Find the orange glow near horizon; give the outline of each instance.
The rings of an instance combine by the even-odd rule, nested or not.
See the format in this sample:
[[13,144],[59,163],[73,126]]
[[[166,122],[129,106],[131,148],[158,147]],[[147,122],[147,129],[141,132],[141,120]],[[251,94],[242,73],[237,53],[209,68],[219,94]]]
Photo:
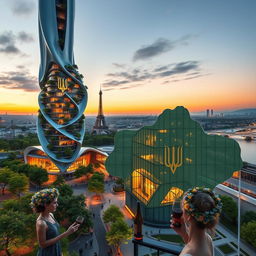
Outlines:
[[[104,114],[105,116],[112,115],[158,115],[162,113],[165,109],[170,108],[168,109],[173,109],[177,106],[182,106],[182,105],[182,104],[178,105],[172,105],[161,108],[139,108],[135,109],[127,107],[128,108],[121,108],[115,109],[109,108],[105,108]],[[202,106],[193,106],[183,105],[183,106],[189,110],[191,112],[202,112],[207,110],[205,109],[212,109],[219,112],[224,111],[229,111],[236,110],[242,108],[256,108],[256,104],[251,103],[253,104],[241,104],[231,105],[226,106],[222,105],[218,106],[214,106],[211,104],[206,105]],[[0,115],[8,114],[15,115],[37,115],[39,108],[40,107],[26,106],[10,107],[4,108],[0,106]],[[98,110],[92,109],[92,110],[88,108],[85,112],[86,117],[87,116],[95,116],[98,114]]]
[[[157,115],[161,114],[164,109],[173,109],[177,106],[184,106],[191,112],[199,112],[204,111],[207,109],[212,109],[219,112],[235,110],[243,108],[256,108],[256,103],[254,96],[255,94],[251,91],[242,92],[235,89],[233,94],[227,91],[223,92],[203,92],[195,90],[188,94],[182,95],[180,91],[175,97],[168,91],[160,91],[153,96],[151,94],[149,98],[145,95],[144,98],[139,94],[129,92],[127,96],[127,100],[122,100],[125,96],[116,92],[105,92],[103,100],[103,111],[105,116],[112,115],[148,115],[152,114]],[[13,96],[5,100],[9,102],[2,101],[0,104],[0,114],[26,115],[33,114],[37,114],[39,107],[36,101],[37,95],[27,95],[28,99],[24,100],[21,102],[18,95],[11,95]],[[85,116],[97,115],[98,111],[98,96],[93,94],[89,98],[88,105],[85,112]]]

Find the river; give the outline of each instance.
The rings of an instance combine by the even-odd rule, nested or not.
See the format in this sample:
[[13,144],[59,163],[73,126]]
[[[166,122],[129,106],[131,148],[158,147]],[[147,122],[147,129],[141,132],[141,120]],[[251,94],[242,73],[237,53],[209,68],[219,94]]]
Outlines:
[[256,165],[256,140],[246,141],[242,136],[234,134],[236,132],[242,129],[244,129],[240,127],[238,128],[231,129],[227,129],[217,130],[207,131],[207,133],[212,134],[220,134],[224,133],[225,134],[229,134],[229,137],[236,140],[239,144],[241,149],[241,156],[243,161]]
[[251,141],[246,141],[243,139],[237,139],[235,140],[239,143],[241,150],[241,154],[242,160],[252,164],[255,164],[256,166],[256,142],[255,140]]

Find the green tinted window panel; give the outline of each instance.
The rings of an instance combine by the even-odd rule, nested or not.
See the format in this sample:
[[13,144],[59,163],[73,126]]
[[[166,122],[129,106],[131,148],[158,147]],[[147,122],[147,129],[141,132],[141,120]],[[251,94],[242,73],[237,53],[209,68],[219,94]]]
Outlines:
[[[240,155],[240,148],[237,142],[229,138],[215,135],[207,135],[198,123],[190,118],[189,112],[183,107],[176,107],[174,110],[166,109],[158,118],[154,125],[144,127],[137,131],[122,131],[117,133],[115,139],[115,148],[106,161],[106,167],[111,175],[118,176],[130,181],[126,184],[126,188],[132,190],[132,183],[137,185],[136,191],[130,191],[148,207],[158,207],[164,204],[167,205],[166,198],[172,198],[168,194],[172,188],[177,188],[183,191],[195,186],[205,186],[213,188],[220,183],[232,176],[233,172],[239,170],[242,166],[242,161]],[[138,170],[144,170],[139,172],[138,175],[133,177],[132,173]]]

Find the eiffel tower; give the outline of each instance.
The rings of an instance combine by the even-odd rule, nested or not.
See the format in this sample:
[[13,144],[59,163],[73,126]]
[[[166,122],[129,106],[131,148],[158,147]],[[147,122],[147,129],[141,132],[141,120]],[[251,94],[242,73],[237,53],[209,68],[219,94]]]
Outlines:
[[96,118],[95,125],[93,127],[92,134],[107,134],[109,133],[108,126],[106,124],[105,118],[103,113],[102,100],[102,92],[100,88],[99,97],[99,105],[98,114]]

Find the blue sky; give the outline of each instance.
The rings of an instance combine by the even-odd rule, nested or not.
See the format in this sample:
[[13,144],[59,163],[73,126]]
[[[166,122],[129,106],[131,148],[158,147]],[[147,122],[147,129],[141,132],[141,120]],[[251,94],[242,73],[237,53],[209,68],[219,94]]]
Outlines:
[[[131,0],[127,1],[109,0],[76,0],[75,39],[74,51],[76,61],[88,87],[89,98],[87,110],[88,114],[96,113],[98,105],[98,91],[101,84],[104,93],[104,110],[106,114],[119,113],[159,113],[165,108],[173,108],[177,105],[183,105],[192,111],[199,111],[210,108],[220,111],[227,109],[233,109],[255,107],[256,83],[255,69],[256,65],[256,1],[252,0],[188,0],[184,1],[164,0]],[[0,20],[0,111],[32,112],[36,110],[37,104],[38,85],[37,80],[39,64],[39,50],[37,22],[37,0],[0,0],[1,15]]]

